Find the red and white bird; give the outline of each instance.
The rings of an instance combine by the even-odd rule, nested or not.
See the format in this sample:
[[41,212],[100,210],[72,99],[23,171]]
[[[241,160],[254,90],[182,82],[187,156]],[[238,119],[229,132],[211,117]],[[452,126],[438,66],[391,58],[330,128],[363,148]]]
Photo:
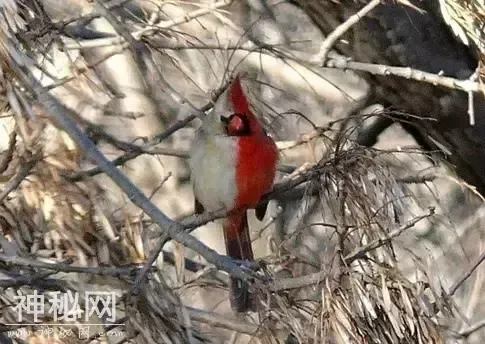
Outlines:
[[[278,159],[278,153],[275,143],[265,132],[261,124],[252,111],[238,75],[228,88],[217,101],[212,111],[205,117],[192,146],[190,159],[191,179],[195,196],[195,213],[225,209],[230,213],[223,223],[223,229],[227,254],[237,260],[254,260],[247,219],[247,209],[256,207],[265,193],[271,190],[274,181]],[[252,308],[247,283],[232,277],[230,288],[232,309],[242,313]],[[266,203],[256,208],[256,216],[261,220],[264,216],[266,209]]]

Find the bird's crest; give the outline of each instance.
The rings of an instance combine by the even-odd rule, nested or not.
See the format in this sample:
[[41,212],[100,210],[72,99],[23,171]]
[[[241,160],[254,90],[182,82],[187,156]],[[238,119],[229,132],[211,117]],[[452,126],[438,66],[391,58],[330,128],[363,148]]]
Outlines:
[[235,112],[240,113],[246,113],[249,109],[249,104],[245,94],[243,90],[239,73],[235,78],[230,87],[230,100],[233,106]]
[[240,114],[244,116],[248,119],[251,131],[261,129],[261,125],[255,116],[250,108],[249,102],[247,97],[242,87],[240,74],[237,74],[231,85],[229,89],[229,99],[233,108],[234,113]]

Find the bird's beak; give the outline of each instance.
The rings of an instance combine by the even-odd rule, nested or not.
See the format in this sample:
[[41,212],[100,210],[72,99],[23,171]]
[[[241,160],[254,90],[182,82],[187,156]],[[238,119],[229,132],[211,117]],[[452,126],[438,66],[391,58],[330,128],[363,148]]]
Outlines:
[[226,118],[215,113],[213,108],[213,110],[207,114],[205,119],[203,121],[202,130],[209,134],[216,135],[223,135],[227,132],[226,131],[228,120],[228,118]]

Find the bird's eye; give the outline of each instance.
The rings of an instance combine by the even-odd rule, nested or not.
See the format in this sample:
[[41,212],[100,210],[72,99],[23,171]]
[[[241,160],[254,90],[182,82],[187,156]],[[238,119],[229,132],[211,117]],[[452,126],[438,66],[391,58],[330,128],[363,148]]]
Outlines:
[[229,122],[229,117],[227,117],[221,116],[220,118],[222,123],[223,123],[226,127]]
[[243,136],[250,135],[250,131],[249,122],[247,118],[247,117],[242,114],[237,114],[237,113],[230,116],[227,121],[227,132],[229,136]]

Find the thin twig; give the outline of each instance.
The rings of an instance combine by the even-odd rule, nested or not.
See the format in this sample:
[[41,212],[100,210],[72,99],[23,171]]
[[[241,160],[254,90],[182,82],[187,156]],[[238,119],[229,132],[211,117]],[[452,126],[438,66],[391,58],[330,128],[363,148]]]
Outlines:
[[140,41],[144,36],[149,35],[156,31],[165,30],[181,24],[187,23],[192,20],[211,13],[223,7],[225,7],[231,4],[233,0],[223,0],[218,2],[217,2],[210,5],[205,8],[198,9],[191,12],[184,16],[174,19],[165,21],[151,27],[146,27],[137,31],[135,31],[130,34],[131,38],[126,37],[126,35],[120,36],[96,39],[80,42],[75,42],[70,44],[66,44],[65,47],[70,50],[77,49],[81,49],[101,47],[121,45],[132,40]]
[[[472,126],[476,125],[475,124],[475,118],[474,97],[474,93],[470,91],[468,93],[468,106],[469,124]],[[473,82],[477,81],[478,76],[480,71],[480,67],[477,67],[477,68],[474,73],[470,76],[469,80],[473,81]]]
[[[74,17],[55,23],[54,22],[54,26],[61,30],[65,27],[77,21],[81,21],[81,25],[87,25],[91,21],[101,16],[101,13],[94,11],[93,12]],[[106,2],[105,6],[107,10],[113,10],[123,6],[132,0],[112,0]]]
[[140,270],[141,266],[119,267],[89,267],[75,266],[64,263],[48,263],[40,261],[36,259],[21,257],[3,255],[5,254],[0,254],[0,261],[11,265],[43,269],[59,272],[74,273],[84,273],[103,276],[111,276],[116,277],[133,275],[135,273]]
[[449,296],[453,296],[455,293],[463,284],[472,274],[485,259],[485,250],[477,259],[469,268],[469,269],[465,271],[459,279],[453,284],[448,293]]
[[[464,91],[464,92],[485,93],[485,91],[480,84],[469,79],[463,80],[431,73],[407,67],[401,67],[378,64],[355,62],[346,57],[332,52],[327,52],[328,57],[325,62],[325,67],[338,69],[360,71],[375,75],[390,76],[396,76],[412,80],[429,83],[438,86]],[[321,67],[321,57],[319,56],[312,58],[292,56],[295,54],[276,49],[281,45],[266,45],[263,47],[259,47],[254,44],[246,42],[245,44],[236,46],[208,44],[194,44],[186,45],[178,43],[166,43],[160,44],[149,42],[157,48],[179,50],[185,49],[190,50],[216,49],[223,50],[238,50],[263,54],[284,60],[291,60],[306,65],[317,67]],[[109,38],[95,39],[70,45],[66,44],[66,49],[73,49],[88,48],[119,44],[126,44],[124,40],[118,36],[114,38]]]
[[102,63],[106,61],[110,58],[119,54],[123,53],[124,49],[125,49],[129,46],[126,45],[112,51],[102,56],[98,59],[92,63],[88,64],[85,66],[74,69],[73,73],[74,75],[63,78],[57,80],[53,83],[45,87],[48,90],[50,90],[61,86],[65,84],[75,80],[80,76],[88,72]]
[[[483,89],[479,82],[475,82],[469,79],[463,80],[431,73],[407,67],[400,67],[378,64],[354,62],[349,58],[330,51],[325,65],[326,67],[338,69],[359,71],[369,73],[375,75],[389,76],[391,75],[417,81],[429,83],[434,85],[467,92],[485,93],[485,89]],[[290,60],[307,66],[320,67],[318,58],[311,58],[304,56],[296,56],[294,52],[290,53],[278,48],[278,45],[268,45],[258,48],[256,45],[248,43],[238,46],[232,46],[192,44],[189,45],[164,43],[163,46],[154,42],[154,46],[160,49],[172,49],[177,50],[181,49],[190,50],[214,49],[225,50],[237,50],[266,55],[285,60]]]
[[468,108],[469,122],[470,126],[474,126],[475,124],[475,120],[474,101],[474,93],[471,91],[468,92]]
[[[347,265],[358,259],[364,258],[365,254],[386,244],[406,230],[414,226],[420,221],[433,215],[434,213],[434,208],[430,208],[428,213],[422,215],[414,218],[398,228],[389,232],[389,234],[383,238],[379,238],[364,246],[358,248],[352,253],[343,258],[343,262]],[[302,276],[275,280],[269,286],[270,291],[278,291],[306,287],[314,285],[322,281],[329,273],[326,269],[318,272]]]
[[410,175],[398,178],[395,179],[396,183],[409,184],[420,184],[428,182],[432,182],[438,178],[438,175],[437,175],[433,173],[426,173],[428,174],[420,175],[421,174],[414,175]]
[[129,152],[136,152],[141,154],[158,155],[162,155],[173,156],[183,158],[188,158],[189,154],[188,151],[171,148],[159,147],[146,147],[149,145],[141,146],[137,145],[129,142],[123,141],[108,133],[104,131],[100,128],[96,126],[90,129],[91,137],[94,139],[99,139],[103,140],[117,148],[124,151]]
[[324,40],[321,45],[320,50],[317,56],[317,60],[320,61],[321,66],[324,66],[329,52],[334,45],[340,37],[346,33],[351,27],[360,21],[360,20],[381,3],[381,0],[373,0],[356,13],[348,18],[345,22],[341,24],[332,31]]
[[0,193],[0,204],[7,196],[11,192],[20,185],[22,181],[26,178],[30,171],[35,165],[40,158],[33,158],[21,164],[19,172],[6,183],[3,190]]
[[[144,154],[144,147],[148,147],[160,143],[165,139],[169,137],[178,130],[183,128],[187,125],[197,117],[196,115],[191,115],[183,120],[179,121],[174,124],[161,134],[157,135],[147,142],[145,146],[136,151],[124,154],[117,158],[111,161],[110,163],[116,166],[120,166],[129,161],[132,160],[141,155]],[[93,176],[105,172],[98,166],[91,169],[85,171],[81,171],[72,173],[65,173],[64,177],[70,181],[79,181],[85,178]]]
[[137,65],[142,71],[146,71],[147,69],[146,65],[142,56],[142,48],[139,41],[135,40],[130,33],[107,8],[101,1],[95,0],[95,12],[100,13],[110,24],[119,35],[129,44],[128,46]]
[[185,307],[191,319],[192,320],[208,324],[215,327],[222,328],[252,335],[256,334],[259,328],[257,325],[246,322],[246,321],[229,316],[203,310],[193,308],[189,307]]
[[2,158],[0,161],[0,174],[4,173],[8,167],[13,157],[13,154],[15,150],[15,146],[17,141],[17,135],[15,130],[13,130],[10,135],[8,147],[6,151],[2,152]]
[[[92,275],[118,277],[123,277],[128,278],[135,275],[143,266],[140,264],[136,265],[116,267],[116,266],[109,267],[105,266],[101,267],[95,267],[75,266],[68,263],[70,262],[51,263],[40,261],[37,259],[0,254],[0,261],[8,265],[39,269],[50,270],[50,272],[42,272],[33,276],[29,275],[16,277],[16,281],[20,277],[23,284],[30,280],[38,279],[42,279],[58,272],[69,273],[83,273]],[[185,257],[184,262],[185,269],[192,272],[197,272],[207,267],[207,265],[197,262]],[[164,262],[173,265],[175,264],[175,258],[172,252],[163,251]],[[223,282],[228,283],[227,275],[220,274],[216,278]],[[15,285],[14,280],[12,286]]]
[[326,67],[347,70],[347,69],[365,72],[375,75],[390,76],[390,75],[432,84],[436,86],[440,86],[452,89],[457,89],[467,92],[483,92],[479,83],[473,81],[468,79],[464,80],[444,76],[414,69],[410,67],[399,67],[376,64],[356,62],[350,60],[350,59],[330,51],[329,58],[326,62]]
[[344,257],[346,264],[350,264],[352,262],[357,259],[363,258],[367,252],[374,250],[392,241],[392,239],[402,234],[406,230],[415,226],[419,222],[424,219],[434,215],[435,209],[432,207],[430,207],[428,213],[419,216],[412,219],[405,224],[394,230],[384,237],[376,239],[369,243],[364,246],[360,247],[350,254]]
[[270,284],[269,289],[274,292],[285,290],[296,289],[315,285],[322,281],[327,275],[328,277],[329,272],[323,269],[322,271],[301,276],[297,277],[285,278],[276,279]]
[[[196,118],[205,115],[205,112],[212,108],[215,101],[225,90],[228,85],[227,83],[213,93],[210,101],[201,108],[197,109],[196,114],[190,115],[184,119],[176,122],[163,132],[154,136],[146,144],[135,151],[124,154],[110,162],[114,165],[119,166],[143,154],[145,149],[150,150],[155,145],[160,143],[179,130],[185,127]],[[85,178],[93,176],[101,173],[104,171],[98,166],[88,170],[71,173],[65,173],[64,177],[70,181],[79,181]]]
[[463,330],[456,334],[461,338],[465,338],[468,337],[472,334],[481,329],[484,327],[485,327],[485,319],[482,319],[482,320],[470,326],[464,330]]
[[229,6],[232,2],[232,0],[222,0],[211,4],[204,8],[202,8],[193,11],[184,16],[179,17],[174,19],[167,20],[157,24],[153,27],[148,27],[133,33],[133,37],[138,40],[144,36],[163,29],[167,29],[183,24],[187,23],[194,19],[204,16],[224,7]]
[[30,286],[38,284],[43,285],[48,284],[55,283],[55,279],[48,279],[48,277],[54,273],[51,271],[44,271],[40,272],[31,274],[27,274],[9,273],[10,278],[6,279],[0,279],[0,288],[18,288],[22,286],[26,285]]

